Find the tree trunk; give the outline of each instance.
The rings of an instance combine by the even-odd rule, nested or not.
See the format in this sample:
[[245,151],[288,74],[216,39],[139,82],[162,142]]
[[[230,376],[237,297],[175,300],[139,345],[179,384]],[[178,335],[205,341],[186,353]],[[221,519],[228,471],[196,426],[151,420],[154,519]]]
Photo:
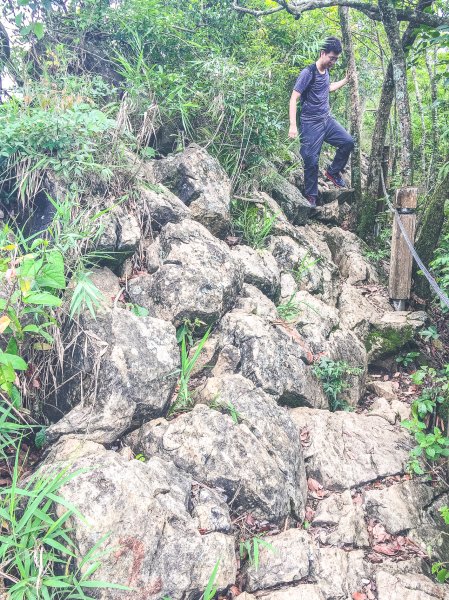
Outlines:
[[[444,209],[446,201],[449,199],[449,172],[441,182],[437,185],[421,219],[416,246],[416,250],[426,267],[428,267],[434,256],[435,249],[437,249],[444,222]],[[426,299],[430,298],[430,288],[428,283],[424,276],[417,274],[417,268],[415,263],[414,269],[415,293],[419,296]]]
[[437,56],[437,48],[436,45],[433,49],[433,57],[431,57],[429,50],[426,50],[425,56],[427,69],[430,83],[431,97],[431,153],[427,183],[427,188],[430,189],[437,180],[437,163],[438,141],[438,116],[437,99],[438,101],[437,88],[435,74],[435,67]]
[[[377,188],[380,174],[382,151],[385,141],[390,112],[394,97],[393,67],[391,61],[388,65],[385,77],[383,82],[382,91],[373,134],[367,181],[367,196],[374,199],[376,196]],[[412,23],[410,23],[402,36],[402,46],[405,53],[412,46],[419,32],[418,28]],[[420,10],[424,10],[432,5],[433,0],[420,0],[417,7]]]
[[422,98],[415,67],[412,67],[412,74],[414,83],[416,99],[418,110],[420,116],[421,126],[421,138],[420,146],[421,162],[422,174],[423,180],[425,180],[426,174],[426,131]]
[[347,61],[348,73],[350,77],[349,86],[350,112],[350,132],[354,140],[354,149],[351,156],[351,184],[355,191],[356,199],[356,211],[358,216],[361,212],[362,191],[361,180],[361,160],[360,137],[360,107],[358,85],[358,76],[356,68],[349,17],[349,7],[339,7],[338,9],[342,34],[343,46]]
[[2,102],[2,95],[3,91],[2,82],[2,72],[5,65],[10,59],[10,43],[8,33],[3,25],[0,20],[0,105]]
[[391,52],[391,59],[396,102],[398,111],[402,150],[400,163],[401,167],[402,185],[407,186],[412,185],[413,181],[413,147],[411,127],[411,117],[407,85],[406,60],[400,37],[399,28],[396,11],[391,0],[379,0],[379,7]]

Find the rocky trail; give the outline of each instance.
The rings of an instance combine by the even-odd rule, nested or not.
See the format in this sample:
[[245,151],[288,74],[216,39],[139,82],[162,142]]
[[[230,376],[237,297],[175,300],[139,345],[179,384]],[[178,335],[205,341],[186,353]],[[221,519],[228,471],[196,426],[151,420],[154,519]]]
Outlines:
[[[217,580],[218,598],[281,600],[449,600],[449,591],[430,577],[430,558],[447,557],[449,548],[438,509],[449,502],[449,493],[445,484],[407,475],[411,436],[399,423],[409,415],[412,395],[405,376],[395,374],[394,358],[427,322],[424,312],[393,312],[375,267],[364,257],[364,243],[341,226],[351,211],[351,196],[327,190],[318,218],[310,219],[310,208],[298,189],[295,174],[271,177],[267,188],[247,196],[248,204],[268,208],[277,217],[265,248],[256,250],[236,239],[231,230],[231,184],[219,164],[202,149],[192,144],[184,152],[156,161],[139,162],[129,156],[136,179],[133,200],[105,214],[99,250],[122,253],[123,261],[95,270],[92,280],[103,293],[102,307],[94,318],[87,310],[61,333],[64,361],[47,413],[49,420],[43,470],[65,467],[79,472],[60,492],[86,519],[73,518],[73,536],[81,557],[106,534],[106,554],[95,578],[130,586],[131,591],[101,590],[98,598],[136,600],[193,600],[201,597],[218,560]],[[200,319],[199,337],[212,328],[191,376],[193,405],[187,410],[169,411],[177,397],[180,355],[175,328]],[[329,397],[313,368],[320,357],[346,362],[353,370],[341,397],[352,410],[329,411]],[[297,309],[287,320],[280,317],[279,306],[293,299]],[[148,316],[133,314],[126,302],[145,308]]]

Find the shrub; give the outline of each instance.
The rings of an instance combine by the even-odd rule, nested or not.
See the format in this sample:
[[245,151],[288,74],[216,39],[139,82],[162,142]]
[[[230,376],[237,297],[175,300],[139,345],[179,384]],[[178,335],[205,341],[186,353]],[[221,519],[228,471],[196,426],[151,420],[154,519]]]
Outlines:
[[277,215],[273,215],[266,206],[262,207],[258,205],[243,201],[233,200],[231,208],[233,223],[235,232],[240,235],[248,245],[255,249],[261,249],[265,247],[267,239],[271,233],[277,219]]
[[344,361],[334,361],[326,357],[322,357],[318,362],[314,364],[313,369],[314,374],[321,380],[325,394],[327,395],[329,402],[329,407],[332,412],[339,410],[351,410],[351,408],[341,396],[343,392],[350,387],[350,383],[347,379],[351,376],[362,374],[362,369],[357,367],[352,367]]

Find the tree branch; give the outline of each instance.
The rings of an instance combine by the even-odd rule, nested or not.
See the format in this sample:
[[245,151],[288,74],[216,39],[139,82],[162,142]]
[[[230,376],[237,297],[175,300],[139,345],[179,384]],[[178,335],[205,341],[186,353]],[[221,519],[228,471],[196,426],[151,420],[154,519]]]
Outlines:
[[263,10],[259,10],[251,9],[243,7],[238,4],[238,0],[235,0],[233,4],[233,8],[239,12],[252,15],[257,17],[270,15],[284,10],[285,8],[284,6],[280,6],[270,9]]
[[[271,9],[263,10],[258,10],[246,8],[238,4],[238,0],[235,0],[233,6],[237,11],[257,16],[263,16],[284,10],[298,18],[302,13],[316,9],[325,8],[336,6],[345,6],[359,11],[365,14],[370,18],[377,21],[382,21],[381,16],[378,6],[359,0],[274,0],[279,6]],[[449,17],[425,12],[411,8],[409,9],[396,9],[397,21],[407,21],[419,25],[427,25],[433,28],[449,24]]]

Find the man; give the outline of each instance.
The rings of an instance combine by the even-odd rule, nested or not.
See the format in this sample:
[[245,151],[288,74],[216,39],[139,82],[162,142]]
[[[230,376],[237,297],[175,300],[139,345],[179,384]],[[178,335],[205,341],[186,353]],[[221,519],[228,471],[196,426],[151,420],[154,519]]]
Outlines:
[[296,121],[297,101],[301,99],[300,133],[301,143],[300,152],[304,162],[304,179],[305,195],[312,207],[316,206],[318,191],[318,171],[319,157],[323,141],[337,148],[334,160],[323,174],[338,187],[346,187],[346,183],[341,174],[347,162],[354,145],[353,137],[330,115],[329,93],[338,90],[348,82],[348,76],[338,82],[330,83],[329,78],[329,71],[336,63],[342,51],[341,41],[334,37],[328,37],[325,42],[320,52],[320,56],[314,65],[310,65],[302,70],[296,82],[290,99],[289,112],[290,122],[289,137],[294,138],[298,136]]

